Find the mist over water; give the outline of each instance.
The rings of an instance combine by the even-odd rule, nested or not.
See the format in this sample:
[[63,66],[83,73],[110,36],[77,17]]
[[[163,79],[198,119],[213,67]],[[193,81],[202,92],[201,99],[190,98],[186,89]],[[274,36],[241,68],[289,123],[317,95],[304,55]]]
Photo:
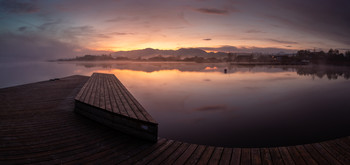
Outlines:
[[[299,144],[319,141],[349,135],[350,129],[350,104],[349,100],[350,86],[350,68],[333,66],[245,66],[229,65],[225,63],[200,64],[194,63],[177,63],[107,62],[68,62],[63,63],[35,62],[27,63],[4,64],[0,66],[0,76],[5,78],[0,79],[0,88],[74,75],[85,75],[90,76],[93,72],[114,73],[135,97],[156,120],[159,124],[159,136],[193,143],[232,147],[270,146]],[[226,68],[228,73],[223,73]]]

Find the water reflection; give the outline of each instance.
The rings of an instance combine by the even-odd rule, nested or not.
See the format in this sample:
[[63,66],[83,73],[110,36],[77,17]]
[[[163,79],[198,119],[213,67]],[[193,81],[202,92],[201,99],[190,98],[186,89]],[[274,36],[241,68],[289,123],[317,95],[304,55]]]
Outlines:
[[86,68],[91,68],[116,69],[139,70],[137,71],[151,72],[163,70],[171,70],[176,69],[180,71],[202,71],[200,72],[207,71],[207,72],[214,71],[219,71],[225,73],[234,73],[242,71],[256,72],[263,71],[273,71],[273,69],[279,69],[282,71],[295,71],[299,75],[311,76],[315,77],[322,78],[326,76],[329,80],[333,79],[337,79],[338,77],[342,77],[346,79],[350,79],[350,71],[349,67],[339,66],[327,66],[323,65],[319,66],[318,65],[296,66],[266,66],[244,65],[231,65],[224,63],[211,63],[207,64],[189,63],[183,63],[171,62],[167,63],[155,62],[150,63],[144,62],[133,62],[111,63],[105,62],[101,63],[97,62],[74,62],[78,66],[82,66]]
[[[90,75],[94,72],[114,73],[145,108],[159,123],[159,136],[194,143],[221,146],[265,146],[298,144],[318,141],[336,137],[350,135],[350,103],[347,98],[350,91],[349,68],[345,67],[285,66],[238,66],[223,64],[167,63],[72,63],[67,63],[37,63],[32,65],[0,66],[0,76],[7,77],[6,82],[12,84],[11,79],[15,77],[16,83],[31,81],[37,81],[48,80],[52,78],[68,76],[75,74]],[[227,68],[227,75],[223,72]]]

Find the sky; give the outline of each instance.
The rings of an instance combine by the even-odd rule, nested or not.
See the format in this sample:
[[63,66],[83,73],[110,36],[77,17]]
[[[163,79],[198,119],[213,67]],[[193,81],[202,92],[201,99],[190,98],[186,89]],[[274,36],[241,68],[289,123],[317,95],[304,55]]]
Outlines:
[[149,48],[162,49],[201,48],[207,51],[217,51],[232,52],[242,49],[249,51],[291,52],[302,49],[328,50],[330,48],[345,50],[350,48],[350,0],[230,0],[72,0],[0,0],[0,60],[23,59],[50,59],[60,57],[64,58],[87,54],[99,54],[107,52],[131,50]]

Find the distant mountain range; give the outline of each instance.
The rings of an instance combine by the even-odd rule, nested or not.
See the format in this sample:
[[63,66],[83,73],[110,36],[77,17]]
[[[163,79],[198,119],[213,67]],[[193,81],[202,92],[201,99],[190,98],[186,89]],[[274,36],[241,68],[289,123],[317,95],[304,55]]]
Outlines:
[[[124,51],[120,51],[112,53],[113,58],[114,57],[120,57],[137,58],[141,58],[143,59],[157,56],[170,57],[170,56],[182,58],[189,57],[196,57],[194,56],[207,58],[214,57],[218,58],[219,57],[227,57],[227,53],[225,52],[236,52],[233,54],[242,55],[248,55],[252,53],[253,52],[261,52],[259,53],[253,53],[256,54],[270,54],[284,55],[291,54],[296,52],[296,50],[279,49],[275,48],[246,48],[226,47],[225,47],[218,48],[219,51],[213,49],[214,52],[207,52],[203,50],[212,50],[208,48],[183,48],[176,50],[164,50],[149,48],[137,50]],[[230,51],[220,51],[221,49],[226,50],[232,50]]]
[[208,53],[205,51],[201,49],[195,48],[183,48],[176,50],[163,50],[157,49],[147,48],[145,49],[138,50],[124,51],[120,51],[112,53],[113,58],[114,57],[119,57],[138,58],[148,58],[157,56],[161,56],[166,57],[173,56],[182,58],[187,57],[195,57],[193,56],[202,57],[207,57],[205,58],[212,57],[220,57],[227,56],[227,53],[223,52],[215,52],[217,53],[212,52]]

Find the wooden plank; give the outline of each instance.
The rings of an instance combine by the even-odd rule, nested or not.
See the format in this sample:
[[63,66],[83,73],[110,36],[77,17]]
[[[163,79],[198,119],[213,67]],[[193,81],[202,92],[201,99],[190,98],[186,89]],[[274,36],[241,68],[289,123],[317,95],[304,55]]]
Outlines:
[[350,136],[342,138],[341,137],[341,141],[342,141],[350,146]]
[[124,161],[131,158],[132,157],[145,150],[151,147],[151,145],[150,145],[146,143],[146,144],[141,145],[135,149],[131,150],[128,152],[121,155],[116,159],[115,158],[111,158],[110,160],[105,161],[99,164],[119,164]]
[[130,107],[132,109],[130,109],[135,115],[137,119],[141,120],[148,121],[136,106],[127,94],[126,91],[128,90],[124,87],[123,89],[123,86],[121,82],[114,76],[114,77],[116,80],[118,87],[120,90],[124,98]]
[[116,77],[111,77],[112,81],[113,79],[113,84],[116,90],[120,100],[121,101],[124,108],[126,112],[129,117],[137,119],[137,117],[132,109],[126,100],[122,93],[120,88],[118,86],[118,82],[116,81]]
[[100,108],[105,110],[106,109],[105,104],[105,98],[104,83],[104,76],[103,74],[99,74],[100,79],[101,81],[99,89],[100,87],[100,95],[99,99],[100,97],[99,106]]
[[242,165],[251,164],[251,161],[250,148],[242,148],[241,159],[241,163]]
[[129,96],[133,101],[140,111],[149,122],[151,122],[156,123],[156,122],[153,118],[143,107],[134,97],[127,89],[127,94],[128,92]]
[[176,164],[180,165],[185,164],[185,163],[196,149],[199,146],[195,144],[190,144],[189,146],[180,156],[173,164],[178,165]]
[[203,145],[199,145],[193,153],[185,163],[185,164],[190,165],[196,164],[200,158],[206,147]]
[[141,165],[146,164],[152,160],[158,157],[158,155],[159,155],[170,147],[174,144],[174,141],[173,140],[169,140],[167,141],[161,146],[155,150],[151,153],[144,157],[140,159],[135,162],[135,165]]
[[93,80],[92,79],[88,79],[88,80],[83,86],[76,97],[75,98],[76,100],[80,100],[80,101],[84,100],[86,93],[87,90],[90,84],[91,86],[91,83],[89,83]]
[[111,83],[113,92],[116,100],[115,100],[118,106],[118,108],[120,112],[120,114],[124,115],[122,116],[126,116],[130,117],[127,111],[124,106],[122,101],[120,97],[120,95],[116,86],[115,81],[114,82],[112,77],[109,77],[110,83]]
[[314,159],[318,164],[323,165],[328,165],[331,163],[323,157],[311,144],[306,144],[304,145],[303,146]]
[[219,164],[223,150],[223,147],[215,147],[215,149],[208,163],[210,165],[215,165]]
[[333,165],[340,165],[341,163],[336,159],[326,150],[318,143],[314,143],[312,144],[311,144],[325,159]]
[[241,148],[233,148],[232,153],[231,159],[231,163],[229,164],[235,165],[239,165],[241,161]]
[[86,94],[90,87],[91,83],[93,80],[89,78],[85,83],[82,89],[81,88],[82,93],[80,94],[82,94],[78,100],[83,101],[85,98]]
[[86,92],[87,92],[86,96],[83,102],[86,103],[90,103],[90,101],[94,99],[94,96],[91,95],[93,95],[92,91],[95,85],[96,78],[92,76],[90,78],[92,79],[90,87]]
[[332,155],[333,155],[333,157],[344,164],[350,164],[350,162],[349,157],[348,159],[345,155],[344,156],[345,152],[339,151],[339,150],[335,144],[334,146],[334,144],[330,142],[332,141],[327,141],[325,142],[319,143],[320,145]]
[[99,88],[101,83],[101,79],[99,78],[99,74],[95,74],[96,78],[96,85],[93,89],[94,96],[94,100],[92,104],[90,102],[90,105],[92,105],[96,107],[99,107],[100,97],[100,92]]
[[[108,147],[97,147],[95,148],[93,147],[90,149],[75,152],[75,156],[72,157],[70,154],[66,153],[64,153],[68,155],[66,160],[68,165],[71,164],[71,165],[78,164],[86,164],[90,162],[94,162],[98,160],[98,159],[106,156],[113,152],[113,150],[118,150],[121,152],[125,152],[125,151],[128,147],[127,145],[131,146],[130,143],[131,143],[130,139],[122,138],[119,140],[120,139],[112,141]],[[68,159],[72,159],[73,157],[73,161]]]
[[295,147],[305,161],[307,163],[305,164],[312,165],[316,165],[318,164],[309,153],[305,148],[303,145],[299,145],[295,146]]
[[137,104],[139,104],[130,93],[126,88],[120,81],[118,78],[117,81],[118,81],[121,88],[123,89],[124,95],[127,99],[127,100],[131,105],[131,106],[133,109],[135,113],[138,117],[140,120],[149,121],[144,114],[146,114],[141,112],[146,112],[143,108],[142,106],[137,106]]
[[182,144],[182,142],[176,141],[172,144],[172,145],[159,155],[156,158],[146,164],[154,165],[163,164],[164,164],[163,161],[171,156],[176,149]]
[[106,110],[111,111],[109,112],[113,112],[111,104],[110,93],[109,86],[107,78],[109,76],[105,75],[104,79],[104,83],[105,99],[105,104]]
[[218,164],[223,165],[229,165],[230,163],[232,152],[232,148],[224,148],[221,159],[220,158],[220,163]]
[[84,159],[84,162],[78,162],[82,164],[94,162],[96,164],[117,164],[117,162],[122,162],[120,161],[125,160],[125,155],[129,154],[131,152],[136,150],[141,151],[139,148],[141,147],[145,147],[146,145],[147,144],[140,142],[142,141],[136,141],[132,140],[128,143],[123,143],[123,144],[110,147],[110,148],[103,151],[103,154],[99,154],[99,155],[95,160],[86,162]]
[[340,153],[345,156],[346,155],[350,154],[350,148],[341,147],[345,145],[339,145],[342,143],[337,139],[335,140],[330,140],[325,142],[329,144],[334,148]]
[[285,147],[280,147],[278,148],[282,158],[283,159],[285,164],[288,165],[295,165],[295,164],[287,148]]
[[[77,112],[85,116],[117,130],[122,132],[155,142],[157,140],[157,136],[158,130],[157,123],[152,123],[148,122],[144,119],[140,119],[134,118],[137,116],[129,116],[135,113],[131,110],[126,110],[126,115],[114,115],[112,109],[109,98],[110,97],[107,85],[113,89],[112,94],[115,90],[118,94],[118,98],[121,99],[121,103],[120,107],[130,107],[129,103],[125,99],[123,94],[115,79],[114,84],[112,80],[117,78],[111,74],[93,74],[93,77],[96,78],[96,85],[93,89],[92,93],[96,96],[94,96],[93,107],[88,104],[83,104],[79,102],[75,104]],[[110,107],[108,112],[106,105]],[[106,83],[111,80],[112,83]],[[100,105],[96,106],[97,102]],[[118,101],[115,105],[117,106]],[[113,97],[117,95],[113,95]]]
[[116,102],[114,92],[112,88],[112,86],[110,82],[108,77],[106,77],[106,81],[105,79],[107,85],[107,89],[109,96],[109,105],[113,113],[121,114]]
[[92,79],[90,88],[87,90],[87,94],[84,100],[84,103],[89,103],[91,99],[92,100],[95,98],[92,97],[93,93],[92,92],[95,85],[96,78],[92,75],[90,78]]
[[129,104],[126,100],[119,86],[119,84],[116,80],[116,77],[110,77],[113,83],[114,87],[116,90],[119,97],[120,102],[121,101],[124,108],[129,117],[137,119],[137,117],[133,111]]
[[124,165],[134,164],[136,161],[148,156],[150,154],[155,151],[160,147],[162,146],[167,142],[168,142],[170,141],[163,138],[159,140],[158,139],[157,143],[144,150],[136,155],[119,163],[119,164]]
[[98,85],[98,78],[96,74],[94,74],[90,77],[94,79],[92,88],[91,88],[89,92],[90,93],[89,100],[85,103],[91,104],[89,105],[93,105],[97,94],[96,92],[98,91],[96,89]]
[[338,144],[339,147],[345,150],[346,150],[347,153],[350,153],[350,144],[345,143],[342,139],[336,139],[334,142]]
[[269,148],[272,160],[273,163],[276,164],[285,164],[283,159],[277,147],[273,147]]
[[262,164],[261,156],[259,148],[251,148],[251,153],[252,165],[258,165]]
[[215,148],[212,146],[206,146],[206,148],[203,153],[199,159],[197,164],[207,164],[211,157]]
[[117,100],[120,99],[117,97],[120,97],[115,94],[117,94],[114,87],[112,81],[111,83],[110,77],[107,77],[107,80],[109,88],[111,95],[111,100],[113,112],[116,113],[120,114],[124,116],[128,116],[126,112],[122,112],[122,108],[123,108],[121,104],[121,101]]
[[181,145],[170,155],[169,156],[164,162],[161,163],[163,164],[173,164],[180,156],[182,154],[187,150],[190,145],[189,143],[181,143]]
[[291,156],[296,163],[296,164],[305,165],[306,165],[306,162],[305,161],[300,154],[297,149],[293,146],[291,146],[287,147],[287,148]]
[[143,115],[147,121],[151,122],[156,123],[156,122],[151,116],[142,106],[134,97],[130,92],[130,91],[126,89],[126,87],[118,80],[120,79],[117,79],[120,83],[122,87],[126,92],[126,93],[131,99],[137,107],[138,109]]

